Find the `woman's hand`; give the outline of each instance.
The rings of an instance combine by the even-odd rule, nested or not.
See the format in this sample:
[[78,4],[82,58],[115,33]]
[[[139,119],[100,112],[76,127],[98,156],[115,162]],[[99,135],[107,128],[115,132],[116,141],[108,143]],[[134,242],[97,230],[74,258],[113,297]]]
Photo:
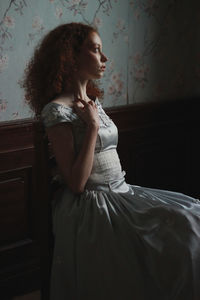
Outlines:
[[75,110],[78,115],[88,126],[94,126],[98,128],[99,128],[99,119],[98,110],[96,104],[92,100],[88,102],[84,101],[86,100],[79,99],[77,100],[75,100],[74,107]]

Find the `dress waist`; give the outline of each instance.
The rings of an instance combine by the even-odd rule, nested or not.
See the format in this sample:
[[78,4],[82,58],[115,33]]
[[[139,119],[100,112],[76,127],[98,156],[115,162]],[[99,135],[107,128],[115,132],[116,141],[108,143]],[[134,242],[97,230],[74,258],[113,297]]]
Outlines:
[[[112,191],[120,193],[121,192],[123,193],[129,191],[129,187],[125,181],[125,172],[122,170],[119,158],[116,149],[112,149],[100,152],[94,154],[94,158],[92,170],[85,187],[88,190],[99,190],[108,192]],[[59,172],[53,177],[52,182],[55,186],[59,186],[65,184],[64,179]]]
[[97,153],[95,153],[94,158],[93,167],[91,173],[89,177],[86,185],[86,189],[92,190],[90,189],[99,190],[110,191],[110,190],[118,192],[127,192],[129,189],[128,185],[126,184],[124,176],[125,176],[125,172],[123,171],[122,170],[118,154],[117,153],[116,149],[109,149],[111,150],[104,151]]

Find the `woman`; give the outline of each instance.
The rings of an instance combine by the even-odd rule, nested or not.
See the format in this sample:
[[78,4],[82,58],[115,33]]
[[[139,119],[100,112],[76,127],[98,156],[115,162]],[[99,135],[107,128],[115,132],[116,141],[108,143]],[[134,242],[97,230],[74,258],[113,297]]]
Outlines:
[[98,99],[102,94],[93,80],[102,78],[106,66],[107,58],[102,51],[102,42],[96,29],[80,23],[72,23],[59,26],[48,34],[37,49],[27,69],[24,84],[26,96],[37,115],[41,114],[56,158],[61,177],[61,187],[55,196],[53,212],[53,226],[55,241],[51,280],[51,299],[122,300],[200,300],[200,205],[199,201],[180,193],[153,189],[130,185],[125,182],[124,176],[116,150],[117,142],[117,128],[105,113]]

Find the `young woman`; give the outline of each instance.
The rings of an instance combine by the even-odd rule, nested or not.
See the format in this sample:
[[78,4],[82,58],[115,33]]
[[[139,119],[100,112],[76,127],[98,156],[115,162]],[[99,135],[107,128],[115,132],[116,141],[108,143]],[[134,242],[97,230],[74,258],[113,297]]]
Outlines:
[[95,28],[79,23],[71,23],[59,26],[50,32],[41,42],[27,68],[24,83],[27,98],[37,115],[41,115],[44,122],[49,139],[52,144],[60,175],[61,187],[55,196],[53,212],[53,226],[55,242],[51,279],[51,300],[58,300],[166,300],[200,300],[200,202],[184,194],[130,185],[125,182],[124,176],[116,150],[117,144],[117,128],[104,111],[98,99],[102,95],[94,80],[102,77],[106,67],[107,57],[103,54],[101,38]]

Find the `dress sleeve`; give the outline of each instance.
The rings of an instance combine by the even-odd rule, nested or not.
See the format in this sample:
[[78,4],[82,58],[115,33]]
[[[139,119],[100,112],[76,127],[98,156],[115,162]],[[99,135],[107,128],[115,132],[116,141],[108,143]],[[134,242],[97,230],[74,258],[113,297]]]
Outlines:
[[68,122],[74,122],[72,121],[76,119],[76,116],[73,111],[72,108],[69,108],[65,106],[54,103],[48,103],[43,109],[41,114],[41,118],[46,128],[53,126],[59,123]]

